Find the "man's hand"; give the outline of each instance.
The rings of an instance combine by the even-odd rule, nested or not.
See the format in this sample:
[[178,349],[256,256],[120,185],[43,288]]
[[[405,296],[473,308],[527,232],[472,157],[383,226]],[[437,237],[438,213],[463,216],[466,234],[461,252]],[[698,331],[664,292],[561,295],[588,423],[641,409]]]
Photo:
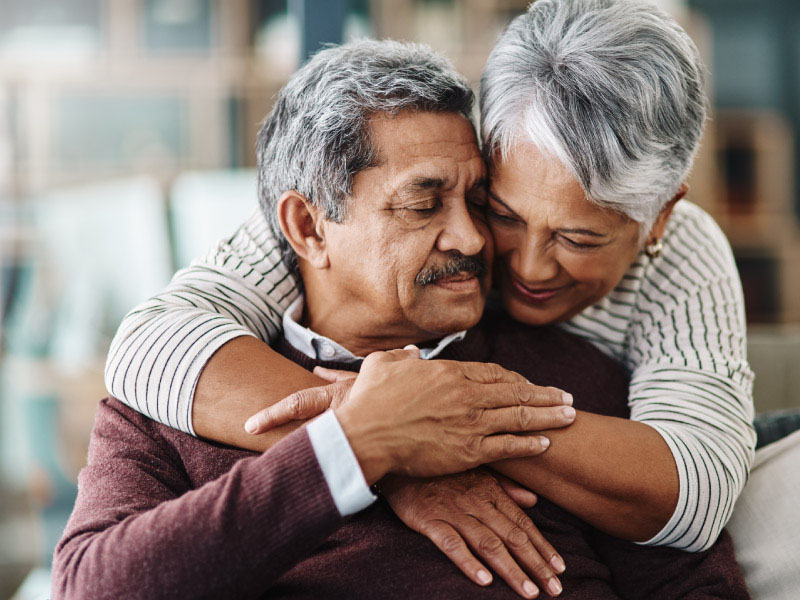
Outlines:
[[249,433],[255,435],[262,434],[294,420],[309,420],[321,414],[330,408],[337,408],[346,402],[356,377],[357,373],[327,369],[316,367],[313,372],[316,375],[332,382],[328,385],[304,389],[297,392],[262,410],[248,418],[245,424],[245,430]]
[[489,462],[511,458],[535,456],[545,451],[549,445],[547,437],[528,435],[533,432],[567,426],[575,419],[575,410],[566,405],[572,398],[560,390],[532,385],[521,376],[493,364],[413,359],[415,349],[373,353],[364,362],[347,399],[335,412],[357,458],[368,483],[373,483],[389,472],[413,476],[426,477],[459,472]]
[[539,594],[534,582],[553,596],[561,593],[561,585],[556,574],[564,571],[564,561],[541,534],[530,519],[510,497],[507,489],[524,502],[523,507],[531,507],[535,501],[535,496],[509,480],[501,482],[486,469],[480,468],[464,473],[430,479],[419,479],[389,476],[380,481],[381,492],[397,515],[406,525],[427,537],[471,579],[480,585],[488,585],[492,579],[488,571],[475,556],[473,552],[481,558],[522,597],[533,598]]

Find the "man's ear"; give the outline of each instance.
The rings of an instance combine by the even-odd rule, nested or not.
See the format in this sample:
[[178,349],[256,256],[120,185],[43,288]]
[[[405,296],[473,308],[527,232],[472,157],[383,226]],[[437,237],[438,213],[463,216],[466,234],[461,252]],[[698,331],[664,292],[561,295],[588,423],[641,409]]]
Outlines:
[[290,190],[283,193],[279,199],[276,207],[280,226],[286,239],[299,257],[317,269],[323,269],[329,266],[329,260],[322,222],[321,211],[310,202],[305,196],[294,190]]
[[647,242],[661,240],[664,234],[667,223],[677,202],[683,198],[688,193],[689,189],[688,183],[683,182],[674,197],[668,201],[662,209],[655,221],[648,237]]

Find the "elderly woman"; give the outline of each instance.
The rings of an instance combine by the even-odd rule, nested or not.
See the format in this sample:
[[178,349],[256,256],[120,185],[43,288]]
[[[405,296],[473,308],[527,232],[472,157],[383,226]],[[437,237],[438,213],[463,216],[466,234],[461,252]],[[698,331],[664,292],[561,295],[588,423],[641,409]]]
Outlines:
[[[751,374],[745,358],[745,328],[741,288],[729,246],[710,216],[682,198],[705,118],[702,67],[691,40],[668,16],[649,3],[630,0],[538,0],[506,30],[488,60],[481,85],[482,134],[491,174],[487,212],[498,254],[497,279],[504,308],[520,322],[537,325],[556,324],[586,338],[624,363],[631,371],[631,421],[607,418],[579,419],[582,433],[570,462],[541,478],[536,490],[600,529],[627,539],[697,551],[714,544],[746,479],[753,452]],[[249,436],[241,429],[246,417],[290,394],[305,380],[308,387],[324,383],[270,350],[267,344],[280,336],[281,316],[298,296],[298,282],[281,260],[269,221],[259,210],[234,236],[201,261],[178,273],[165,291],[132,311],[124,320],[111,347],[105,376],[110,393],[155,419],[190,433],[251,449],[264,449],[280,435]],[[485,584],[461,536],[508,580],[515,577],[482,533],[462,524],[460,500],[446,503],[467,482],[441,481],[426,524],[419,521],[431,488],[387,486],[388,499],[408,524],[429,534],[468,575]],[[346,384],[340,383],[302,397],[323,409]],[[559,558],[538,546],[549,563],[536,578],[545,583],[564,568]],[[271,426],[287,414],[285,401],[267,412]],[[512,536],[501,536],[514,555],[529,568]],[[407,498],[414,498],[416,516],[403,513]],[[491,516],[474,518],[500,534]],[[413,392],[413,381],[395,382]]]

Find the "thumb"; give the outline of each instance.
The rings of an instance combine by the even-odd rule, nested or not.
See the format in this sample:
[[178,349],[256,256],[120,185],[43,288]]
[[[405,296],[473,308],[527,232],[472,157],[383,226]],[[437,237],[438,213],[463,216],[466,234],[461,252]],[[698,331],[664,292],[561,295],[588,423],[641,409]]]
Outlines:
[[496,478],[501,486],[511,499],[515,502],[522,508],[530,508],[534,506],[538,500],[536,495],[513,480],[506,477],[498,473],[494,472],[493,474]]

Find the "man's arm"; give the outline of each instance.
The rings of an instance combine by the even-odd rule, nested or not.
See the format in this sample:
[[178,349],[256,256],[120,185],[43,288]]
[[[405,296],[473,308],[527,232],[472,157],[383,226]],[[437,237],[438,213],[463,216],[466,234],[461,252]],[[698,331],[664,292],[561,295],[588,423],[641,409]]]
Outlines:
[[[336,482],[320,464],[325,463],[307,429],[295,432],[261,456],[239,460],[229,472],[195,490],[183,462],[191,459],[216,461],[212,447],[190,439],[197,447],[181,451],[158,431],[159,426],[113,400],[101,402],[90,448],[89,464],[81,474],[77,504],[55,556],[53,593],[55,597],[120,598],[140,593],[143,598],[250,597],[265,591],[271,582],[327,536],[338,525],[340,513],[330,493]],[[518,375],[480,364],[471,366],[472,379],[466,379],[462,362],[448,370],[443,364],[407,359],[408,350],[373,354],[367,360],[346,404],[309,425],[310,429],[326,418],[340,425],[345,452],[353,455],[362,488],[390,472],[426,476],[459,472],[492,460],[535,455],[545,450],[543,438],[526,436],[520,421],[532,421],[541,395]],[[376,393],[386,372],[407,378],[410,363],[420,363],[420,382],[429,392],[404,405],[394,396]]]
[[52,598],[128,598],[257,597],[276,579],[326,538],[342,521],[326,484],[305,430],[297,431],[263,455],[241,460],[225,475],[193,491],[175,449],[148,434],[143,419],[138,421],[112,400],[100,404],[89,456],[89,463],[80,476],[78,501],[54,557]]

